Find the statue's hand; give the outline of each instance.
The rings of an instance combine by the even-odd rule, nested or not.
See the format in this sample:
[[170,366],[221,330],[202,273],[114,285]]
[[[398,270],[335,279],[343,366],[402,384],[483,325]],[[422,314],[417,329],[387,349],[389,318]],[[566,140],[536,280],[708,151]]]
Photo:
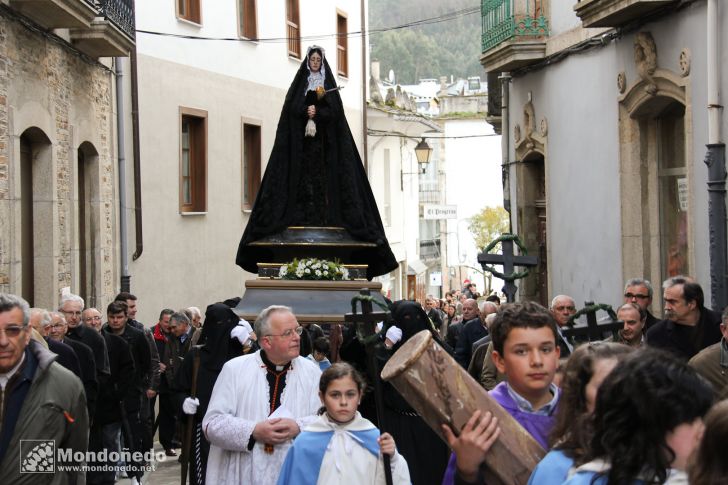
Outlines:
[[307,110],[308,117],[312,119],[313,118],[315,117],[316,113],[316,108],[314,105],[310,105]]

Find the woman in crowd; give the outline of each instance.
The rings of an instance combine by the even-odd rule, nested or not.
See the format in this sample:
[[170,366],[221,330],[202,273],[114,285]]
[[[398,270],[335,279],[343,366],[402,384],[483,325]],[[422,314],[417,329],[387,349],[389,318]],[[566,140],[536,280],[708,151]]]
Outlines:
[[707,415],[705,421],[705,431],[693,461],[689,469],[689,483],[695,485],[722,485],[728,483],[728,460],[726,456],[726,444],[728,444],[728,399],[716,404]]
[[593,422],[593,432],[583,459],[586,463],[578,467],[575,474],[564,483],[568,485],[669,484],[685,483],[688,459],[698,443],[704,429],[703,417],[711,407],[713,397],[710,385],[688,366],[669,354],[650,348],[636,351],[619,363],[603,382],[597,393]]

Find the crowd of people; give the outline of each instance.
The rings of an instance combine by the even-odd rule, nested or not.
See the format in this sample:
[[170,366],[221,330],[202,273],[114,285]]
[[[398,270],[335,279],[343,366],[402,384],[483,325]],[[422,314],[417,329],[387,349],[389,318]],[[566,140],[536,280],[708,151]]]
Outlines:
[[[158,323],[147,327],[136,320],[138,299],[130,293],[119,293],[103,314],[73,294],[63,294],[57,310],[30,308],[20,297],[0,293],[0,483],[113,483],[124,475],[139,483],[156,458],[152,451],[156,432],[166,460],[181,453],[192,484],[217,483],[284,484],[385,483],[385,473],[391,474],[395,484],[485,484],[490,450],[502,434],[512,432],[489,413],[477,411],[461,430],[443,424],[440,437],[400,393],[367,367],[366,353],[354,327],[345,327],[335,359],[328,336],[336,325],[299,324],[291,308],[276,305],[264,309],[252,325],[233,312],[239,298],[208,305],[204,317],[197,308],[160,310]],[[689,277],[672,277],[663,283],[664,319],[651,315],[653,288],[648,280],[627,280],[617,315],[623,327],[604,341],[577,342],[564,329],[577,307],[571,296],[554,296],[549,310],[533,302],[502,304],[498,296],[480,297],[471,285],[440,300],[428,295],[424,302],[400,301],[390,304],[391,319],[378,331],[375,360],[379,369],[413,336],[424,329],[468,373],[548,452],[530,477],[530,484],[690,483],[694,485],[728,483],[728,465],[720,450],[728,435],[728,366],[728,310],[721,315],[705,307],[702,288]],[[57,450],[73,450],[72,454],[57,454],[54,475],[31,473],[44,463],[24,442],[52,439]],[[377,414],[372,384],[381,383],[381,411]]]
[[[14,295],[0,294],[0,313],[3,321],[0,344],[0,463],[34,463],[38,460],[20,448],[20,440],[55,440],[56,449],[89,452],[80,459],[72,453],[67,469],[55,468],[61,483],[76,483],[80,475],[89,484],[112,484],[123,476],[139,483],[153,459],[153,437],[157,428],[167,456],[175,456],[181,431],[177,423],[183,397],[176,381],[176,376],[186,355],[200,337],[201,312],[195,306],[179,311],[163,309],[158,324],[151,329],[135,319],[137,312],[137,296],[123,291],[106,307],[105,319],[97,308],[86,308],[83,298],[70,293],[62,295],[58,309],[29,308],[27,302]],[[2,465],[0,483],[37,483],[38,475],[23,472],[22,467]],[[155,412],[155,401],[159,396],[159,413]]]

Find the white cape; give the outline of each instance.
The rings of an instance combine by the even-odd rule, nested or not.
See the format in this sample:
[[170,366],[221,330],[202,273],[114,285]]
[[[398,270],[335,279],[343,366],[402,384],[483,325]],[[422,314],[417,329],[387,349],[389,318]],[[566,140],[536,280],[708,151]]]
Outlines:
[[[363,418],[357,411],[356,418],[350,423],[341,425],[330,420],[326,415],[320,416],[318,421],[313,422],[305,431],[322,432],[334,430],[334,435],[324,456],[318,478],[317,485],[345,484],[350,485],[385,485],[384,464],[381,452],[377,458],[361,446],[354,442],[345,431],[358,431],[374,428],[374,424]],[[409,485],[411,482],[407,463],[404,457],[395,451],[390,463],[394,485]]]
[[[225,364],[215,384],[208,409],[202,424],[207,439],[211,443],[207,466],[206,483],[224,485],[267,485],[275,483],[291,442],[275,446],[273,453],[269,454],[264,451],[264,444],[256,442],[251,452],[247,449],[255,424],[268,418],[270,409],[268,384],[265,367],[259,352],[233,359]],[[292,361],[281,398],[281,406],[291,413],[301,430],[316,418],[315,414],[320,405],[318,386],[321,373],[319,367],[301,356]]]

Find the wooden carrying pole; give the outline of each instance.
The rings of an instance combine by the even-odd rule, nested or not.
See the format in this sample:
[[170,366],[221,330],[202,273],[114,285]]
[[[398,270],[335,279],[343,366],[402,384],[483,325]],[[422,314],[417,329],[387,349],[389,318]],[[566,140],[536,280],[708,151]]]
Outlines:
[[[194,420],[195,414],[187,415],[187,419],[185,425],[185,432],[181,458],[181,485],[186,485],[187,476],[188,472],[189,460],[192,444],[192,437],[194,425]],[[198,348],[192,350],[194,354],[191,388],[191,398],[195,400],[197,392],[197,381],[200,362],[200,350]]]
[[390,382],[436,433],[445,441],[440,426],[448,423],[457,435],[475,411],[490,412],[498,419],[501,430],[500,436],[486,456],[483,472],[488,484],[497,483],[519,485],[526,485],[533,469],[545,454],[544,450],[524,428],[493,399],[432,337],[429,331],[423,330],[406,342],[388,361],[381,373],[383,379]]

